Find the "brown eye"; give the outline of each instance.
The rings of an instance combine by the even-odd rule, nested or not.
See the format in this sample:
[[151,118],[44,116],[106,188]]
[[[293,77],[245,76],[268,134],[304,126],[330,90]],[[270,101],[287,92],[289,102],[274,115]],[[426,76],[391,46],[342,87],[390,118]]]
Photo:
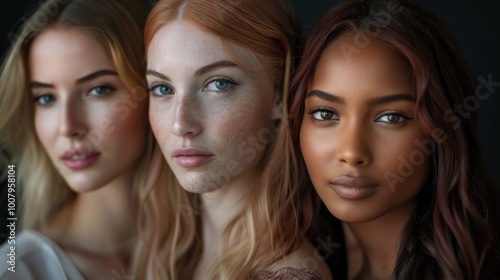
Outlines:
[[321,113],[320,111],[321,118],[324,119],[331,119],[331,118],[333,114],[331,112],[323,111]]
[[337,114],[332,111],[328,109],[317,109],[309,113],[315,120],[320,121],[324,121],[339,120],[339,118]]
[[391,114],[387,114],[383,115],[376,120],[378,121],[390,124],[397,124],[402,123],[406,121],[412,119],[410,118],[398,113],[389,113]]
[[388,117],[388,121],[391,122],[397,122],[401,119],[400,118],[399,116],[391,115],[389,116]]

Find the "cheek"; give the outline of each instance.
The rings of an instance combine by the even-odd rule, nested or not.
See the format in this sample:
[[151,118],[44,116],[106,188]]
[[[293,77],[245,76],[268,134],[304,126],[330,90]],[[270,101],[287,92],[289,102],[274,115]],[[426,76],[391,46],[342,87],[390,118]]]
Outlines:
[[55,139],[57,132],[57,125],[58,121],[55,117],[54,113],[49,111],[36,111],[34,115],[34,121],[35,131],[38,138],[41,143],[46,150],[50,147],[50,143],[55,143]]
[[[155,136],[158,140],[162,139],[170,134],[168,130],[169,127],[167,123],[168,118],[167,111],[164,107],[159,104],[157,104],[154,100],[150,100],[149,111],[149,121],[152,129]],[[160,140],[160,145],[162,142]]]
[[[271,140],[272,135],[271,122],[271,110],[266,102],[263,102],[254,96],[249,100],[247,99],[231,105],[227,105],[217,109],[212,119],[206,124],[210,125],[210,123],[218,125],[215,131],[218,139],[224,140],[224,138],[233,139],[239,142],[243,141],[247,141],[251,138],[256,138],[260,144],[267,145]],[[224,137],[220,137],[220,135],[227,135]]]
[[309,162],[309,158],[314,154],[314,150],[313,139],[307,128],[307,126],[303,125],[302,124],[299,137],[300,149],[305,160],[307,164]]
[[[324,161],[328,161],[332,154],[329,152],[335,148],[335,141],[330,135],[312,128],[307,122],[303,122],[301,127],[300,134],[300,147],[305,161],[307,166],[311,173],[314,173],[315,167],[327,163]],[[328,141],[324,141],[323,139],[328,139]]]
[[321,166],[325,166],[321,162],[325,160],[321,158],[321,153],[319,153],[318,144],[318,139],[313,130],[309,129],[309,125],[302,125],[300,132],[300,147],[306,166],[308,172],[311,179],[316,187],[316,180],[319,180],[321,176]]
[[[385,154],[381,159],[381,163],[385,162],[384,170],[380,170],[384,175],[386,182],[392,190],[397,191],[413,192],[418,192],[425,182],[429,172],[430,160],[430,154],[426,147],[428,146],[419,145],[416,143],[424,143],[427,141],[422,135],[415,135],[414,137],[404,138],[399,141],[393,141],[391,144],[391,149],[386,149]],[[402,188],[404,190],[397,190]]]
[[141,142],[143,142],[147,132],[147,105],[143,102],[138,102],[135,107],[129,106],[123,106],[116,110],[110,110],[109,106],[103,107],[99,110],[93,110],[91,122],[93,126],[89,129],[97,129],[102,133],[104,141],[108,142],[108,144],[113,141],[115,147],[132,146],[142,147]]
[[208,119],[207,125],[214,124],[217,126],[216,133],[221,134],[221,133],[233,135],[234,138],[239,134],[255,130],[259,126],[261,122],[262,116],[261,114],[252,114],[250,109],[238,105],[234,105],[225,106],[217,109],[215,113],[208,116],[207,121]]

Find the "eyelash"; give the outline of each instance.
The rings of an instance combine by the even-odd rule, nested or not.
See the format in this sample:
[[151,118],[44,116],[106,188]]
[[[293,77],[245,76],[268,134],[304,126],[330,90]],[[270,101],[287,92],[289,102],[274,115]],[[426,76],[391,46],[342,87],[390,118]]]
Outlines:
[[[323,123],[328,122],[334,121],[338,121],[339,116],[338,115],[335,111],[329,108],[325,107],[319,107],[315,108],[311,108],[309,112],[308,113],[315,122]],[[319,113],[322,112],[331,113],[333,118],[333,116],[337,116],[337,118],[335,119],[318,119],[313,116],[317,113]]]
[[[168,85],[164,83],[160,82],[154,82],[156,83],[152,83],[150,87],[148,89],[148,93],[149,93],[151,97],[156,98],[161,98],[167,96],[165,95],[169,95],[173,94],[173,89]],[[170,94],[161,95],[157,94],[156,95],[154,91],[158,88],[160,87],[163,86],[169,88],[171,92]]]
[[[204,86],[203,91],[211,91],[219,93],[223,93],[228,91],[228,90],[234,86],[240,84],[238,83],[232,79],[226,76],[217,76],[219,77],[215,77],[208,81],[206,85]],[[229,85],[227,89],[219,90],[206,90],[206,89],[208,86],[217,81],[223,81],[228,83]]]
[[[205,86],[204,85],[203,91],[212,91],[218,93],[222,93],[226,92],[231,88],[236,85],[240,85],[238,83],[232,79],[226,76],[218,76],[220,77],[215,77],[208,81]],[[151,85],[148,89],[148,91],[152,97],[156,98],[160,98],[169,95],[173,94],[173,89],[168,85],[164,83],[160,82],[156,82]],[[223,81],[229,84],[228,88],[223,90],[209,90],[205,89],[212,83],[217,81]],[[153,93],[157,88],[162,86],[166,87],[170,89],[171,93],[163,95]]]
[[[114,87],[107,85],[98,85],[90,88],[85,94],[93,98],[101,98],[105,97],[113,92],[115,89]],[[53,94],[49,93],[44,93],[33,97],[33,101],[36,105],[41,106],[48,106],[55,101],[56,101],[56,99]],[[107,92],[102,94],[96,95],[91,93],[97,88],[104,88],[108,91]],[[53,100],[51,100],[46,103],[41,103],[41,99],[47,97],[49,97]]]
[[[55,97],[51,94],[45,93],[47,94],[42,94],[33,97],[33,102],[34,102],[36,106],[48,106],[55,101]],[[44,97],[48,97],[52,98],[52,100],[44,104],[43,104],[39,101]]]
[[[335,121],[339,121],[339,117],[337,113],[333,110],[329,108],[323,107],[316,107],[318,108],[313,108],[307,113],[312,117],[313,121],[320,123],[325,123]],[[388,112],[381,115],[376,118],[376,121],[379,122],[389,125],[398,125],[406,122],[407,121],[412,120],[414,119],[401,112],[395,112],[397,111],[393,112]],[[314,115],[317,113],[321,113],[319,112],[324,112],[332,114],[331,118],[332,117],[336,116],[336,118],[324,119],[317,119]],[[381,118],[386,116],[396,116],[400,118],[401,120],[397,122],[390,122],[380,121]]]
[[413,118],[409,117],[405,114],[401,112],[393,111],[395,112],[389,112],[381,115],[375,120],[378,120],[383,117],[386,116],[396,116],[402,119],[400,121],[394,123],[390,122],[381,122],[390,125],[398,125],[406,122],[410,120],[413,120]]
[[[115,91],[115,88],[111,86],[103,84],[104,85],[98,85],[91,87],[89,91],[88,90],[88,95],[92,96],[93,97],[100,98],[106,96],[110,94],[114,91]],[[97,88],[103,88],[107,89],[107,92],[103,94],[95,95],[91,93]]]

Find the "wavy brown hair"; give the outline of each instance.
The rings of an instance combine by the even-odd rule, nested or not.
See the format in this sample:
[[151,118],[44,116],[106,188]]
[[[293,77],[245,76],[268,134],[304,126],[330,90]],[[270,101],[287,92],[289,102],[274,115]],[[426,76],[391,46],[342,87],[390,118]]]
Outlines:
[[[488,182],[484,176],[476,133],[476,112],[456,112],[456,106],[473,99],[479,102],[474,79],[457,43],[441,21],[428,11],[414,3],[388,0],[362,0],[345,2],[328,13],[319,23],[306,44],[304,57],[292,82],[289,100],[289,119],[295,146],[299,147],[300,124],[304,114],[304,101],[306,92],[323,51],[344,32],[354,32],[363,39],[353,51],[362,51],[363,44],[374,38],[383,41],[406,58],[411,66],[416,90],[416,116],[424,131],[433,141],[432,165],[429,178],[419,195],[418,205],[403,234],[393,275],[393,279],[499,279],[498,267],[500,263],[498,245],[498,210],[489,198],[498,197],[498,185]],[[445,141],[435,135],[445,136]]]

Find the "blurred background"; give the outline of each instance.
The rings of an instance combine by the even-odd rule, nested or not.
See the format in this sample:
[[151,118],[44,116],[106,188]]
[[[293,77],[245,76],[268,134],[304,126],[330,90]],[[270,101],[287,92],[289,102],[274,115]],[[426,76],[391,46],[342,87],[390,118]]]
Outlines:
[[[483,153],[495,176],[500,179],[500,29],[500,0],[480,0],[476,1],[468,0],[414,0],[434,12],[451,30],[460,44],[463,52],[475,73],[476,82],[480,76],[486,80],[493,80],[497,85],[490,88],[491,95],[485,100],[480,101],[478,122],[479,130],[479,137]],[[29,16],[29,12],[34,8],[38,7],[42,1],[38,0],[21,0],[9,1],[3,0],[0,4],[0,54],[2,60],[20,26]],[[304,34],[308,35],[319,20],[330,8],[344,1],[324,0],[293,0],[297,12],[302,22]],[[0,243],[6,236],[5,217],[7,206],[6,184],[3,182],[0,189],[0,226]],[[143,0],[151,8],[155,0]]]

